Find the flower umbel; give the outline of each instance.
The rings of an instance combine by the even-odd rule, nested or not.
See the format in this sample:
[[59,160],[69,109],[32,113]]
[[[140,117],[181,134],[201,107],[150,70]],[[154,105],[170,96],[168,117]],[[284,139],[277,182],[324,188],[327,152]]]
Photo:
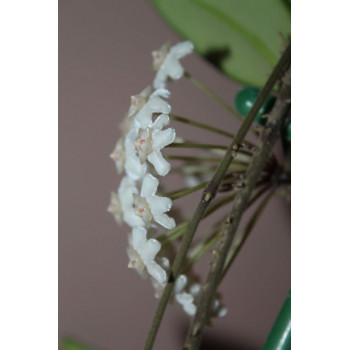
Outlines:
[[191,41],[185,41],[175,45],[169,49],[167,44],[163,45],[161,49],[157,51],[152,52],[153,58],[154,60],[153,65],[157,70],[156,76],[154,80],[153,85],[155,89],[165,88],[168,78],[173,80],[177,80],[181,78],[184,73],[184,69],[178,60],[193,52],[194,47]]
[[[112,192],[110,204],[108,210],[119,224],[125,222],[131,229],[128,240],[127,254],[129,258],[128,267],[135,270],[144,280],[149,276],[154,288],[156,297],[161,297],[171,270],[170,263],[174,257],[174,248],[171,243],[183,235],[186,229],[187,217],[177,228],[174,218],[168,215],[173,203],[171,198],[176,199],[184,195],[181,191],[174,192],[178,197],[171,192],[167,195],[157,194],[159,185],[159,178],[168,175],[171,169],[171,165],[168,159],[175,159],[164,155],[165,148],[173,143],[176,137],[176,132],[174,128],[168,126],[170,122],[169,114],[172,106],[166,101],[170,96],[169,90],[165,89],[168,79],[177,80],[183,76],[184,70],[179,60],[193,51],[193,44],[187,41],[172,46],[166,44],[159,50],[153,52],[153,67],[157,71],[153,85],[155,90],[148,86],[138,94],[131,96],[131,103],[128,111],[121,126],[123,135],[117,142],[113,151],[110,156],[114,162],[118,173],[127,173],[121,180],[117,193]],[[182,307],[186,314],[193,316],[197,309],[198,296],[201,287],[198,283],[194,283],[189,273],[180,275],[176,280],[173,297]],[[194,175],[203,164],[184,164],[181,170],[183,174]],[[211,313],[221,316],[226,312],[216,299]],[[204,166],[203,173],[212,168]],[[198,246],[200,250],[204,243],[202,242]],[[185,146],[186,141],[182,140]]]

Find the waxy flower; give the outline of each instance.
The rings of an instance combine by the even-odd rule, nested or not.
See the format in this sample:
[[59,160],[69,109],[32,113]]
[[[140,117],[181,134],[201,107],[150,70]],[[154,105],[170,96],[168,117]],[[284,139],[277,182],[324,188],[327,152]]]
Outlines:
[[[223,306],[220,302],[219,298],[215,298],[211,309],[211,313],[210,316],[213,317],[218,317],[220,318],[226,316],[226,315],[228,311],[227,307]],[[198,299],[201,290],[201,286],[199,283],[195,283],[190,286],[189,291],[192,296],[196,299]]]
[[127,116],[127,118],[132,119],[141,109],[147,102],[150,96],[151,96],[152,90],[151,86],[147,86],[140,94],[131,96],[131,103]]
[[156,256],[161,248],[161,244],[157,240],[153,238],[147,239],[147,230],[142,227],[136,227],[132,229],[131,240],[131,247],[128,248],[127,252],[130,260],[128,266],[129,267],[134,269],[138,272],[140,276],[144,278],[147,276],[146,271],[155,279],[155,281],[161,285],[165,285],[167,278],[167,274],[164,268],[161,267],[155,260]]
[[111,198],[109,207],[106,210],[112,214],[119,225],[122,225],[123,221],[123,211],[122,207],[121,202],[118,195],[114,192],[111,193]]
[[125,175],[121,181],[118,191],[118,196],[119,202],[121,206],[122,214],[124,222],[128,224],[131,227],[140,226],[144,226],[143,220],[135,213],[134,202],[134,195],[139,193],[138,189],[137,189],[135,181]]
[[140,195],[134,195],[135,203],[134,201],[136,215],[142,220],[143,224],[138,226],[144,226],[149,227],[152,219],[159,224],[167,229],[173,229],[176,225],[174,219],[165,214],[167,212],[171,209],[172,205],[171,199],[164,197],[157,196],[156,193],[159,183],[158,179],[157,179],[152,175],[148,173],[145,176],[142,183]]
[[135,143],[137,139],[139,128],[134,126],[130,130],[125,139],[125,144],[124,142],[125,150],[125,170],[127,174],[131,179],[135,180],[139,180],[143,178],[147,171],[147,163],[141,163],[140,159],[137,153],[137,150],[135,146]]
[[125,162],[125,158],[124,139],[122,138],[117,141],[114,151],[110,154],[110,158],[114,161],[116,165],[117,171],[120,175],[124,169]]
[[157,51],[152,51],[153,61],[153,66],[157,71],[156,76],[154,80],[153,85],[155,89],[166,88],[166,83],[168,78],[175,80],[180,79],[184,73],[184,69],[178,60],[193,52],[194,47],[191,41],[185,41],[175,45],[169,49],[168,44],[163,45],[161,49]]
[[150,96],[148,100],[138,112],[135,117],[136,125],[142,128],[150,127],[153,122],[152,118],[154,113],[161,114],[167,114],[171,112],[171,107],[163,98],[170,98],[170,92],[165,89],[156,89]]
[[178,303],[182,305],[183,309],[188,316],[192,316],[195,314],[196,310],[196,306],[194,303],[194,296],[190,293],[184,292],[184,288],[186,287],[187,281],[187,277],[184,275],[180,275],[177,279],[175,283],[174,294],[175,292],[175,298]]
[[[160,153],[160,149],[173,141],[174,130],[164,131],[169,136],[165,138],[157,136],[156,134],[160,132],[162,127],[170,122],[161,117],[158,122],[153,122],[152,118],[154,113],[159,114],[166,114],[170,112],[171,108],[169,104],[161,98],[170,96],[170,92],[164,89],[160,89],[151,94],[145,102],[146,97],[142,96],[142,107],[139,106],[133,110],[132,114],[136,113],[129,131],[125,137],[124,147],[125,149],[125,170],[128,176],[135,180],[142,179],[147,172],[147,164],[143,161],[150,156],[149,160],[160,174],[166,174],[170,169],[170,164],[164,160]],[[152,132],[156,131],[154,144],[152,142],[152,136],[147,128],[152,128]],[[150,142],[140,144],[140,140],[147,140]],[[163,132],[160,136],[165,135]],[[148,131],[150,137],[147,136]]]
[[164,126],[168,125],[170,120],[168,115],[162,113],[155,121],[152,126],[145,129],[140,128],[135,143],[136,148],[141,164],[143,164],[147,159],[154,167],[159,176],[166,176],[169,172],[171,167],[169,162],[162,156],[161,150],[166,146],[170,144],[175,140],[176,134],[175,130],[171,128],[165,129],[167,130],[162,130]]

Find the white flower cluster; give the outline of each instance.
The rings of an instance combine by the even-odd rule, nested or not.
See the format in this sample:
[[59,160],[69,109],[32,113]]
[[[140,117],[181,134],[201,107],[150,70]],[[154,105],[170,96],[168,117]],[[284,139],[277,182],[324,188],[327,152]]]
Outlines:
[[[152,52],[154,62],[153,66],[157,71],[153,84],[154,92],[151,86],[146,87],[140,94],[131,97],[131,105],[122,125],[123,135],[117,142],[114,150],[110,156],[115,163],[118,173],[126,172],[122,179],[117,193],[112,192],[110,204],[108,210],[114,217],[119,224],[126,223],[131,229],[127,251],[129,259],[128,267],[136,270],[142,278],[147,278],[150,274],[156,297],[160,297],[166,283],[170,268],[170,264],[167,258],[158,255],[162,247],[159,241],[153,237],[152,231],[156,231],[159,225],[169,230],[174,229],[176,225],[174,219],[167,214],[172,206],[172,200],[168,198],[157,195],[159,181],[157,177],[164,177],[169,173],[171,166],[162,153],[162,149],[175,141],[176,134],[174,128],[166,128],[170,121],[169,114],[172,108],[165,99],[169,98],[170,93],[166,88],[167,79],[176,80],[183,76],[184,70],[178,60],[193,51],[193,44],[187,40],[170,48],[168,44],[164,45],[159,51]],[[190,292],[185,292],[187,278],[184,274],[177,279],[173,297],[180,303],[187,314],[194,315],[196,308],[194,303],[196,295],[192,285]]]
[[[189,287],[186,293],[185,288],[188,283],[188,277],[184,275],[180,275],[177,279],[175,285],[175,298],[178,303],[182,305],[183,309],[188,316],[193,316],[196,311],[196,300],[198,299],[200,292],[202,286],[198,283],[192,283]],[[221,304],[217,297],[214,301],[211,311],[211,316],[216,317],[224,317],[227,313],[228,309]]]
[[170,48],[167,44],[159,50],[152,53],[157,73],[154,82],[154,92],[149,85],[139,94],[131,97],[131,104],[123,125],[123,137],[117,141],[115,148],[110,156],[115,163],[118,173],[125,171],[126,175],[122,179],[117,193],[112,192],[110,205],[107,210],[112,213],[119,225],[124,222],[132,228],[127,251],[130,260],[129,267],[134,269],[144,278],[149,274],[160,286],[164,286],[167,279],[167,273],[164,267],[170,265],[166,258],[157,257],[162,245],[154,238],[148,238],[148,230],[156,228],[156,223],[167,229],[173,229],[176,225],[174,219],[167,215],[172,206],[171,199],[156,195],[159,183],[157,176],[166,176],[169,172],[171,167],[169,162],[163,157],[162,149],[174,141],[176,134],[174,128],[166,128],[170,121],[169,116],[172,107],[164,100],[170,97],[170,92],[165,89],[168,78],[175,80],[180,78],[185,72],[178,60],[193,51],[193,44],[189,42],[182,42]]

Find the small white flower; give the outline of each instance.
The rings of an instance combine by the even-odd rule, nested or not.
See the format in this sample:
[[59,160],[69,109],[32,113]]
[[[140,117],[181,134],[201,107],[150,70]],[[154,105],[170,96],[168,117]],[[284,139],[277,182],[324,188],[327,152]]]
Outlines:
[[132,119],[142,108],[147,102],[152,92],[152,88],[151,86],[147,86],[141,93],[137,95],[131,96],[131,104],[128,112],[127,117]]
[[211,312],[211,316],[213,317],[217,317],[221,318],[227,315],[228,311],[228,308],[222,305],[221,304],[219,300],[220,299],[215,299],[213,305]]
[[[153,278],[151,278],[151,282],[154,289],[154,294],[155,298],[159,299],[161,296],[164,290],[165,286],[165,284],[160,284]],[[160,257],[162,258],[157,258],[157,260],[160,266],[167,272],[168,272],[170,268],[170,264],[169,260],[165,257]]]
[[118,195],[114,192],[112,192],[111,195],[111,199],[109,207],[106,210],[112,214],[119,225],[122,225],[123,221],[123,211],[122,207],[121,202]]
[[170,78],[174,80],[180,79],[184,73],[184,69],[178,60],[193,52],[194,47],[191,41],[185,41],[175,45],[169,49],[165,44],[160,50],[152,52],[152,55],[154,60],[153,65],[157,70],[156,76],[154,80],[153,85],[155,89],[165,88],[166,86],[167,79]]
[[125,138],[125,144],[124,142],[125,150],[125,170],[128,176],[134,180],[138,180],[144,177],[147,171],[147,164],[145,163],[142,164],[139,157],[137,153],[137,149],[135,148],[135,144],[138,134],[139,127],[133,126],[128,133]]
[[155,121],[152,126],[145,129],[139,129],[138,136],[135,142],[136,150],[142,165],[146,159],[153,165],[158,175],[163,176],[167,175],[169,172],[171,167],[169,162],[164,158],[161,152],[162,149],[173,142],[176,136],[176,132],[173,128],[169,128],[165,130],[162,130],[164,126],[168,125],[170,120],[168,115],[162,113]]
[[129,258],[129,260],[128,267],[137,271],[137,272],[142,279],[146,279],[148,275],[148,273],[145,265],[141,257],[138,253],[137,251],[130,247],[128,247],[127,250],[127,254]]
[[194,303],[194,296],[190,293],[184,292],[184,288],[186,287],[187,281],[187,277],[184,275],[180,275],[177,279],[175,283],[174,291],[175,295],[175,298],[178,303],[182,305],[183,309],[188,316],[192,316],[195,314],[196,310],[196,306]]
[[132,231],[131,242],[132,248],[129,248],[128,253],[130,261],[128,266],[137,270],[141,277],[145,277],[145,267],[148,272],[160,285],[165,285],[167,278],[167,274],[164,268],[161,267],[155,260],[156,256],[161,248],[161,244],[157,240],[153,238],[147,239],[147,230],[142,227],[135,227]]
[[174,219],[165,214],[167,212],[171,209],[172,205],[171,199],[164,197],[157,196],[156,193],[159,183],[158,179],[157,179],[149,173],[145,175],[142,183],[140,196],[134,196],[135,210],[135,214],[141,219],[143,224],[137,226],[144,226],[149,227],[152,219],[159,224],[164,227],[168,229],[173,229],[176,225]]
[[181,293],[176,295],[175,297],[178,303],[182,305],[184,312],[190,316],[194,316],[194,315],[196,312],[196,306],[194,303],[194,297],[189,293],[183,292]]
[[165,98],[169,98],[170,94],[169,90],[163,89],[156,89],[150,96],[148,100],[139,111],[135,117],[136,126],[137,124],[141,128],[146,128],[151,126],[153,122],[152,119],[154,113],[163,114],[168,114],[171,110],[171,106],[167,102],[162,99]]
[[114,151],[110,154],[110,158],[115,162],[117,170],[120,175],[124,169],[125,162],[125,158],[124,139],[122,138],[117,141]]
[[143,226],[144,224],[143,220],[135,213],[134,202],[134,195],[139,193],[135,183],[132,179],[125,175],[121,181],[118,191],[118,194],[122,209],[123,215],[123,220],[131,227],[139,226]]

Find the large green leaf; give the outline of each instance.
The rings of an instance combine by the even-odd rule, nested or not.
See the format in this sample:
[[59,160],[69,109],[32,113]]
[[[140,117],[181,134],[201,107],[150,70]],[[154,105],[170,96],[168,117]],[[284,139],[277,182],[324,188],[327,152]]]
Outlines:
[[150,0],[167,22],[185,38],[191,40],[194,44],[197,52],[218,66],[225,74],[234,79],[248,85],[262,86],[266,80],[273,67],[277,62],[283,48],[283,41],[280,36],[286,37],[290,36],[290,4],[285,0]]

